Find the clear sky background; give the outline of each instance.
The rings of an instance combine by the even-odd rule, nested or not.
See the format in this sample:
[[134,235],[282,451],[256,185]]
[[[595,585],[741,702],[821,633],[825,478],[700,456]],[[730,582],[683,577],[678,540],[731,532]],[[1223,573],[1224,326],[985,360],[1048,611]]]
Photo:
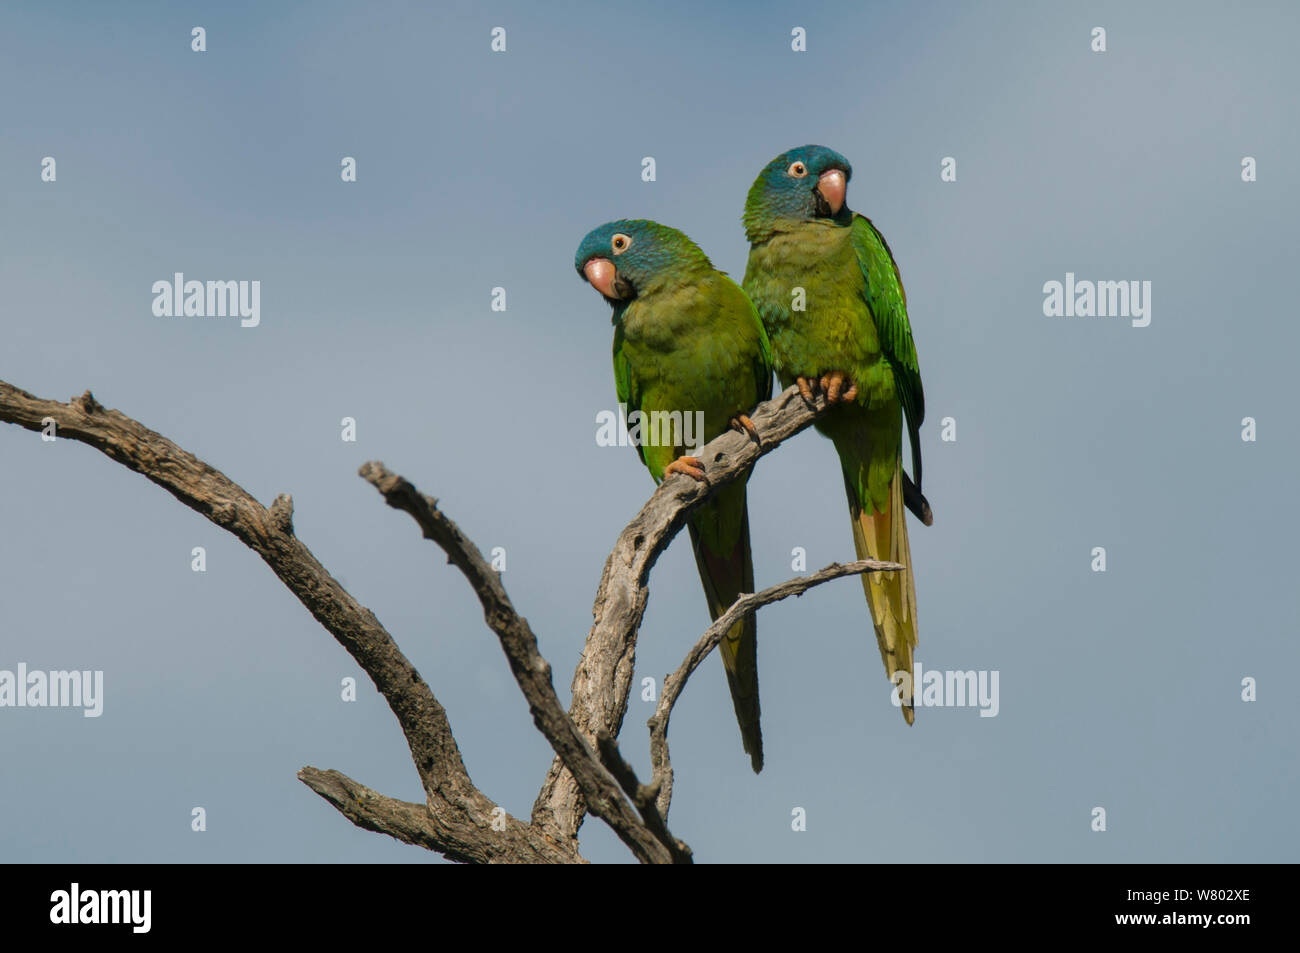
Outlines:
[[[924,667],[1000,671],[1000,713],[921,708],[911,729],[893,708],[859,583],[843,579],[761,612],[758,625],[766,770],[751,774],[717,660],[709,659],[678,704],[671,731],[677,782],[671,825],[703,861],[1296,861],[1297,811],[1296,411],[1297,9],[1293,4],[830,4],[6,3],[0,13],[0,380],[61,401],[85,390],[175,440],[267,502],[292,492],[297,535],[389,629],[446,706],[473,780],[514,815],[526,816],[551,759],[465,580],[355,472],[376,458],[429,492],[482,548],[505,547],[507,588],[538,634],[564,700],[612,541],[654,488],[633,449],[596,446],[596,413],[615,406],[608,307],[573,272],[573,252],[588,229],[617,217],[650,217],[687,231],[726,272],[744,274],[743,199],[759,168],[787,147],[823,142],[853,161],[848,203],[878,223],[900,264],[928,400],[922,442],[934,527],[910,523]],[[103,669],[105,713],[0,708],[0,861],[435,861],[437,856],[354,827],[294,778],[301,765],[335,768],[392,797],[423,798],[397,723],[359,668],[249,550],[153,485],[85,446],[0,427],[0,668]],[[749,485],[757,584],[789,578],[793,547],[806,548],[810,570],[853,553],[834,449],[811,430],[763,460]],[[684,533],[655,567],[636,679],[670,672],[709,621]],[[261,324],[153,316],[151,285],[179,271],[192,278],[261,280]],[[1044,317],[1042,285],[1066,276],[1152,282],[1152,321]],[[621,747],[645,772],[648,703],[632,698]],[[593,861],[631,858],[599,821],[587,822],[581,844]],[[358,182],[340,181],[341,157],[357,157]],[[489,51],[492,27],[507,28],[507,53]],[[345,676],[361,681],[356,703],[339,700]],[[207,547],[207,573],[190,571],[192,547]],[[40,181],[41,157],[57,158],[57,182]],[[208,52],[190,51],[193,26],[206,27]],[[508,311],[489,310],[492,287],[506,287]],[[957,158],[957,182],[940,181],[942,157]],[[1108,52],[1090,50],[1092,27],[1106,27]],[[1241,181],[1242,157],[1257,158],[1258,182]],[[641,181],[641,157],[656,157],[657,182]],[[790,50],[792,27],[807,29],[807,53]],[[357,442],[340,440],[342,417],[357,419]],[[1258,702],[1241,701],[1244,677],[1258,679]],[[206,808],[207,831],[190,831],[192,807]],[[1095,546],[1107,548],[1107,572],[1090,571]],[[1244,416],[1257,418],[1258,441],[1242,442]],[[942,418],[955,418],[957,440],[940,441]],[[1107,832],[1090,829],[1095,806],[1107,810]]]

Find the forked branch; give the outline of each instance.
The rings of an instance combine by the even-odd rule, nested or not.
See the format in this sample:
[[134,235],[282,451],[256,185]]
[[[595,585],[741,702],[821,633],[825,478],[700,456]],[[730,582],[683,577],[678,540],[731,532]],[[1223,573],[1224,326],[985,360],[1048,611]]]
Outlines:
[[655,713],[648,721],[653,776],[648,789],[654,791],[659,815],[666,818],[671,804],[673,776],[667,741],[667,732],[672,710],[691,675],[737,621],[761,607],[790,597],[801,595],[809,589],[833,579],[870,572],[904,570],[902,564],[868,559],[845,564],[835,563],[807,576],[794,578],[756,593],[743,595],[707,629],[674,672],[665,679]]
[[169,440],[118,411],[106,409],[88,392],[66,403],[45,400],[0,381],[0,421],[87,444],[158,485],[251,548],[368,674],[399,722],[426,795],[424,805],[386,797],[336,771],[303,767],[298,778],[357,825],[468,862],[583,862],[575,837],[587,807],[603,819],[642,862],[690,862],[691,849],[671,835],[665,823],[672,782],[666,739],[668,716],[687,679],[736,617],[839,576],[896,567],[867,561],[828,568],[739,599],[704,635],[667,683],[652,725],[653,781],[643,786],[620,754],[615,740],[628,706],[637,632],[646,607],[649,570],[694,509],[720,487],[746,473],[759,457],[811,424],[825,409],[823,397],[806,403],[793,387],[751,412],[760,442],[740,433],[724,433],[697,453],[707,472],[703,484],[682,476],[665,481],[620,536],[604,568],[594,610],[595,620],[574,676],[571,709],[563,711],[533,631],[513,606],[499,578],[477,548],[437,506],[437,502],[375,461],[360,470],[392,506],[408,513],[466,577],[480,601],[488,627],[496,634],[537,726],[557,753],[528,823],[511,817],[476,787],[468,776],[446,713],[427,684],[372,612],[353,599],[294,534],[292,498],[282,493],[266,508],[235,482]]

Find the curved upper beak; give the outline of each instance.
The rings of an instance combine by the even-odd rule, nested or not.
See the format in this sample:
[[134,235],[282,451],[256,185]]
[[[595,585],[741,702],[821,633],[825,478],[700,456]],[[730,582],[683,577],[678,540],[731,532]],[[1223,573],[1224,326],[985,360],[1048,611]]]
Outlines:
[[845,173],[838,169],[830,169],[822,174],[818,180],[817,189],[829,206],[833,215],[838,213],[844,205],[846,190],[846,180]]
[[620,297],[615,291],[614,284],[617,276],[615,266],[606,258],[593,258],[584,265],[583,272],[588,282],[606,297],[612,299]]

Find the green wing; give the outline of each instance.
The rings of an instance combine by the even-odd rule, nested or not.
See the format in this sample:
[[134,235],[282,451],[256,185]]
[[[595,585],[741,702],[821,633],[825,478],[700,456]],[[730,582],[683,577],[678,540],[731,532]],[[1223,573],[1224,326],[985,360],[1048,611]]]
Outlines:
[[[621,324],[616,324],[613,348],[613,361],[617,399],[619,403],[626,406],[629,421],[633,410],[640,410],[642,397],[641,390],[634,378],[633,372],[624,350],[624,332]],[[636,447],[638,455],[645,465],[646,462],[643,448],[638,440]]]
[[882,350],[894,373],[897,392],[903,408],[908,428],[916,488],[921,490],[922,476],[919,430],[924,418],[924,396],[917,358],[906,310],[906,298],[898,268],[887,243],[867,217],[854,213],[851,239],[861,268],[866,279],[866,300],[876,327]]
[[751,315],[758,334],[759,351],[755,356],[752,367],[756,386],[757,401],[761,403],[771,398],[773,386],[773,368],[774,362],[770,341],[757,308],[739,286],[732,282],[741,293]]

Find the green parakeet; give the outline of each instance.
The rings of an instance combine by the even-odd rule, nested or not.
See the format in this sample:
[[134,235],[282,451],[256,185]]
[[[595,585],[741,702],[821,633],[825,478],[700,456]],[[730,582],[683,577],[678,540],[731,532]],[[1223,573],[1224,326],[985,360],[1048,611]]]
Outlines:
[[[705,473],[699,460],[686,454],[732,427],[755,433],[746,413],[772,394],[772,363],[768,338],[753,306],[738,284],[714,268],[700,248],[681,232],[648,220],[619,220],[592,230],[581,242],[575,261],[577,271],[612,305],[614,374],[618,399],[627,409],[630,430],[639,411],[638,453],[657,484],[674,472],[701,479]],[[711,617],[716,619],[742,594],[754,591],[746,495],[747,475],[723,488],[693,513],[687,526]],[[734,625],[719,646],[744,746],[756,773],[763,764],[758,687],[756,620],[752,614]],[[688,444],[684,428],[699,421],[702,425]]]
[[[908,673],[901,699],[905,721],[913,723],[911,681],[917,636],[915,590],[904,509],[906,503],[929,523],[929,508],[921,494],[920,428],[924,415],[924,396],[899,270],[884,239],[869,219],[848,209],[844,199],[852,168],[844,157],[826,147],[810,145],[781,154],[762,170],[748,193],[743,220],[751,248],[743,285],[759,312],[770,338],[775,369],[784,387],[796,383],[806,398],[819,388],[834,406],[816,425],[833,442],[840,459],[858,557],[897,561],[908,571],[864,574],[862,579],[886,673],[892,681],[900,670]],[[909,482],[901,466],[903,422],[908,432],[915,480]]]

